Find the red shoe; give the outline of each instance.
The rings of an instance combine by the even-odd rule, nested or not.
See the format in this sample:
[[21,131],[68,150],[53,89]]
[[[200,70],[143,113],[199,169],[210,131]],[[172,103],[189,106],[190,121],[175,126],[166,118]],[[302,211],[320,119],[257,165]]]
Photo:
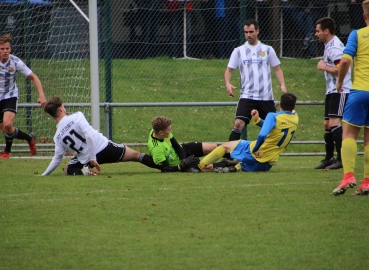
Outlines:
[[356,186],[356,180],[354,177],[353,173],[349,173],[345,174],[343,179],[338,187],[332,191],[332,194],[335,195],[335,196],[344,194],[348,188],[354,188],[352,187]]
[[30,148],[30,152],[32,156],[36,154],[37,152],[35,141],[35,136],[34,134],[30,134],[32,138],[30,142],[28,142]]
[[5,158],[3,159],[7,158],[10,158],[11,155],[10,152],[4,151],[3,152],[0,157],[1,158]]
[[354,195],[369,195],[369,178],[364,178],[361,185],[359,187],[353,194]]

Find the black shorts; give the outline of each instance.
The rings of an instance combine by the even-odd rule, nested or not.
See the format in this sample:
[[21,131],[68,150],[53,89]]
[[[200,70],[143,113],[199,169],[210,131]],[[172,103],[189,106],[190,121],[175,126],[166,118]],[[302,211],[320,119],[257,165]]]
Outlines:
[[258,110],[260,118],[265,120],[265,118],[269,112],[276,112],[276,107],[274,101],[263,101],[248,99],[239,99],[236,111],[235,119],[239,119],[243,121],[247,124],[250,122],[251,118],[251,111],[254,109]]
[[0,123],[4,122],[3,121],[3,116],[5,111],[10,111],[15,113],[15,114],[17,113],[18,99],[19,98],[11,98],[7,99],[0,101]]
[[344,108],[347,98],[349,94],[347,93],[334,93],[326,95],[325,102],[325,110],[324,119],[327,120],[330,118],[340,118],[342,119]]
[[[101,166],[101,164],[110,163],[116,163],[121,161],[126,151],[126,146],[123,144],[118,144],[112,141],[109,141],[108,145],[101,151],[96,155],[97,161]],[[74,168],[78,168],[82,169],[85,164],[80,163],[77,157],[75,155],[68,164],[68,169],[69,167]],[[86,164],[91,166],[90,161]]]
[[185,153],[186,157],[193,155],[196,157],[200,157],[204,156],[202,144],[201,142],[193,142],[189,143],[184,143],[183,142],[182,147]]

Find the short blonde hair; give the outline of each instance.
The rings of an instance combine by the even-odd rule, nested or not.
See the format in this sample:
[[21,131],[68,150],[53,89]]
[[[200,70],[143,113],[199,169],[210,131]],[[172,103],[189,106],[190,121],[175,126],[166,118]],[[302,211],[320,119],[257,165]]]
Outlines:
[[366,0],[362,2],[362,5],[364,13],[369,16],[369,0]]
[[2,36],[0,36],[0,44],[10,43],[11,42],[11,38],[10,34],[6,34]]

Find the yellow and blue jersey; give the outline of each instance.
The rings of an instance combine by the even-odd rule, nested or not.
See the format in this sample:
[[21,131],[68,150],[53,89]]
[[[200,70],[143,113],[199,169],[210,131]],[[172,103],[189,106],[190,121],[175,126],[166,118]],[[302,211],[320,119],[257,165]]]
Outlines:
[[[286,111],[282,111],[275,113],[268,113],[268,114],[265,120],[259,119],[255,123],[262,127],[259,133],[256,141],[252,141],[250,145],[250,151],[255,159],[259,162],[263,163],[268,162],[269,164],[273,164],[278,161],[279,156],[285,149],[291,140],[297,128],[298,124],[298,116]],[[256,157],[257,152],[261,152],[261,157]]]
[[354,75],[352,89],[358,90],[369,91],[369,78],[368,74],[369,66],[369,27],[365,27],[358,30],[355,30],[350,33],[346,46],[343,53],[343,58],[346,58],[350,60],[354,60]]

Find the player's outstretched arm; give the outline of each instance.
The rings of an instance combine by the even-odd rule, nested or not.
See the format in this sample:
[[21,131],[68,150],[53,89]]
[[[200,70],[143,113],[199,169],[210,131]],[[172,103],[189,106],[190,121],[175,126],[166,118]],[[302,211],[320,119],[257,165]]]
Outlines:
[[41,104],[41,108],[42,106],[43,108],[46,103],[46,100],[43,89],[41,82],[37,75],[32,72],[28,77],[34,84],[37,90],[39,95],[38,102],[39,103]]
[[48,167],[42,175],[43,176],[49,175],[52,171],[56,170],[55,169],[60,163],[62,161],[63,155],[54,155],[54,156]]

